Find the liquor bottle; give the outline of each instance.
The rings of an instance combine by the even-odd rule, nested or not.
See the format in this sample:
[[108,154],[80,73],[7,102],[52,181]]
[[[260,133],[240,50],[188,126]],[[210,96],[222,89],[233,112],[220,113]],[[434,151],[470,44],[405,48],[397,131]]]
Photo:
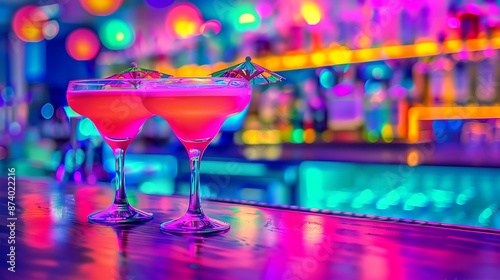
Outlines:
[[[356,130],[361,126],[363,117],[363,92],[362,83],[360,83],[361,88],[356,88],[357,72],[357,66],[352,64],[346,72],[338,72],[336,85],[332,88],[325,91],[327,95],[328,121],[328,128],[332,130]],[[357,92],[356,89],[360,89]]]
[[305,130],[310,129],[314,129],[315,123],[315,119],[314,115],[315,115],[316,104],[317,86],[317,79],[312,77],[307,79],[301,84],[300,88],[303,104],[303,114],[302,125],[301,129]]
[[[438,56],[434,57],[430,65],[429,79],[429,83],[430,89],[429,91],[432,96],[432,102],[434,103],[450,105],[455,104],[456,94],[454,90],[453,79],[453,62],[447,54],[440,53]],[[445,36],[444,34],[440,34],[439,39],[439,45],[441,49],[444,44]]]
[[495,61],[494,52],[490,50],[485,50],[487,51],[482,52],[483,56],[481,60],[478,63],[478,67],[477,86],[475,94],[480,104],[485,105],[490,104],[494,102],[495,94],[495,81],[493,77],[495,71],[495,67],[494,63]]
[[415,85],[415,100],[417,104],[430,105],[432,104],[432,97],[430,91],[429,80],[430,62],[430,58],[422,58],[417,61],[414,65],[412,69],[412,74]]
[[423,6],[421,8],[418,14],[417,36],[417,38],[428,38],[430,34],[430,28],[431,24],[430,15],[430,8],[426,1]]
[[[458,18],[460,22],[461,34],[461,38],[464,43],[468,40],[477,39],[479,34],[479,14],[472,10],[464,9],[459,14]],[[468,78],[470,82],[468,86],[468,103],[479,103],[476,95],[476,91],[478,84],[478,63],[473,59],[468,62]],[[472,56],[475,54],[469,54]]]
[[301,26],[294,25],[290,27],[289,32],[289,38],[288,51],[298,51],[303,49],[304,45],[305,38],[304,37],[304,28]]
[[328,117],[326,103],[326,96],[325,91],[319,89],[318,79],[313,82],[315,83],[310,83],[309,88],[305,89],[310,90],[315,94],[312,94],[309,100],[309,106],[312,110],[313,114],[313,119],[314,123],[313,127],[316,132],[320,133],[328,129]]
[[401,36],[400,40],[403,45],[413,44],[415,42],[416,36],[416,26],[414,23],[416,19],[406,10],[408,9],[404,9],[401,11],[400,24],[400,32]]
[[409,90],[404,86],[405,80],[405,70],[403,61],[396,61],[392,68],[393,70],[393,74],[389,81],[389,85],[388,96],[390,104],[390,118],[389,123],[394,127],[393,132],[394,136],[401,138],[406,137],[406,133],[405,128],[407,122],[408,100],[407,102],[408,94]]
[[[495,60],[493,74],[492,76],[494,81],[494,102],[495,104],[500,105],[500,56],[500,50],[496,50],[494,60]],[[500,22],[493,24],[492,23],[490,27],[491,37],[494,38],[500,38]]]

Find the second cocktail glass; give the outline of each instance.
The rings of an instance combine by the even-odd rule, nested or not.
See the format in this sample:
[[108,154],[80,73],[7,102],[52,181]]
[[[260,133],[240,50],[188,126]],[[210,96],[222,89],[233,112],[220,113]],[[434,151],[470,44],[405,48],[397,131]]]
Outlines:
[[180,234],[210,234],[229,230],[230,224],[209,217],[204,213],[201,206],[200,187],[200,167],[201,159],[206,148],[218,133],[222,125],[227,118],[244,110],[251,101],[251,88],[247,80],[236,78],[169,78],[165,79],[144,81],[142,88],[142,100],[144,107],[152,113],[164,118],[169,124],[175,134],[185,147],[189,155],[191,174],[191,183],[188,209],[184,215],[174,220],[166,222],[161,225],[162,231]]
[[94,79],[90,80],[70,81],[67,92],[67,102],[76,113],[91,119],[103,138],[113,151],[115,156],[116,184],[115,198],[113,203],[108,209],[89,215],[88,219],[92,222],[108,224],[141,222],[153,219],[153,214],[135,208],[129,204],[126,193],[124,173],[124,161],[125,153],[130,144],[137,135],[145,121],[153,115],[144,108],[141,99],[141,85],[144,80],[136,79]]

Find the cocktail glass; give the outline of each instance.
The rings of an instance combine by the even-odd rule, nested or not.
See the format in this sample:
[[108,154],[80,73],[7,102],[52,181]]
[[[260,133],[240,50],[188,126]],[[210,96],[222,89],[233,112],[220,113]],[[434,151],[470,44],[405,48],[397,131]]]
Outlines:
[[185,147],[189,155],[191,174],[191,183],[188,209],[184,215],[176,219],[161,224],[161,231],[180,234],[211,234],[229,230],[230,224],[209,217],[204,213],[201,206],[200,187],[200,164],[205,149],[218,133],[222,125],[227,118],[244,110],[251,101],[251,89],[249,84],[246,80],[237,78],[205,78],[171,78],[154,81],[150,80],[144,82],[142,99],[144,107],[152,113],[164,118],[169,124],[172,130]]
[[141,87],[143,80],[127,79],[93,79],[72,81],[69,84],[66,97],[69,105],[75,112],[90,119],[94,124],[105,141],[113,150],[115,157],[115,169],[116,173],[115,182],[116,188],[114,202],[108,209],[91,214],[88,218],[90,222],[109,224],[143,222],[153,219],[153,214],[132,207],[128,202],[125,185],[124,170],[124,161],[125,153],[130,144],[137,135],[145,121],[153,115],[143,107],[141,100]]

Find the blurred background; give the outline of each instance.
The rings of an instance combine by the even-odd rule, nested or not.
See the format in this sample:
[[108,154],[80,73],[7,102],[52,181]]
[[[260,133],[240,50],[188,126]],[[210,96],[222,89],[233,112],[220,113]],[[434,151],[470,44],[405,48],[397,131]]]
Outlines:
[[[253,61],[286,77],[284,83],[253,88],[252,104],[246,111],[227,120],[218,136],[207,150],[202,167],[203,196],[215,199],[249,200],[269,203],[478,226],[500,228],[500,218],[497,214],[500,176],[500,1],[496,0],[327,0],[200,0],[196,1],[164,0],[0,0],[0,161],[17,166],[18,175],[90,184],[107,183],[114,175],[114,162],[111,151],[103,142],[91,121],[76,115],[67,105],[65,94],[69,80],[106,77],[130,67],[131,62],[176,76],[203,76],[243,61],[249,55]],[[143,193],[165,195],[188,193],[189,169],[185,151],[162,118],[152,117],[128,150],[126,162],[127,184]]]

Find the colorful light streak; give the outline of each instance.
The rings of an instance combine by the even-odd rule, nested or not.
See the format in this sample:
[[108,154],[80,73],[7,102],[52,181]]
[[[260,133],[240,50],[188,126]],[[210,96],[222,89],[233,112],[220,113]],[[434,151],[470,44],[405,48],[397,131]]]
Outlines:
[[[484,51],[492,49],[500,49],[500,36],[489,41],[484,39],[468,40],[464,43],[455,40],[445,41],[442,46],[432,42],[424,42],[411,45],[397,46],[386,46],[374,48],[360,49],[352,50],[344,46],[334,46],[316,51],[312,53],[308,53],[300,51],[294,51],[288,52],[282,55],[273,55],[262,57],[256,57],[252,60],[266,68],[272,69],[276,71],[290,71],[302,69],[325,67],[348,64],[369,62],[382,60],[412,58],[434,56],[440,53],[449,54],[478,51]],[[201,65],[206,68],[201,72],[196,69],[201,66],[192,64],[183,66],[179,68],[165,66],[162,70],[175,76],[181,76],[206,75],[219,69],[229,67],[244,59],[244,57],[238,57],[234,62],[220,62],[209,65]]]
[[408,110],[408,141],[411,143],[415,143],[421,140],[420,137],[420,121],[449,120],[491,119],[500,119],[500,106],[464,106],[460,107],[456,106],[446,106],[442,107],[413,107]]

